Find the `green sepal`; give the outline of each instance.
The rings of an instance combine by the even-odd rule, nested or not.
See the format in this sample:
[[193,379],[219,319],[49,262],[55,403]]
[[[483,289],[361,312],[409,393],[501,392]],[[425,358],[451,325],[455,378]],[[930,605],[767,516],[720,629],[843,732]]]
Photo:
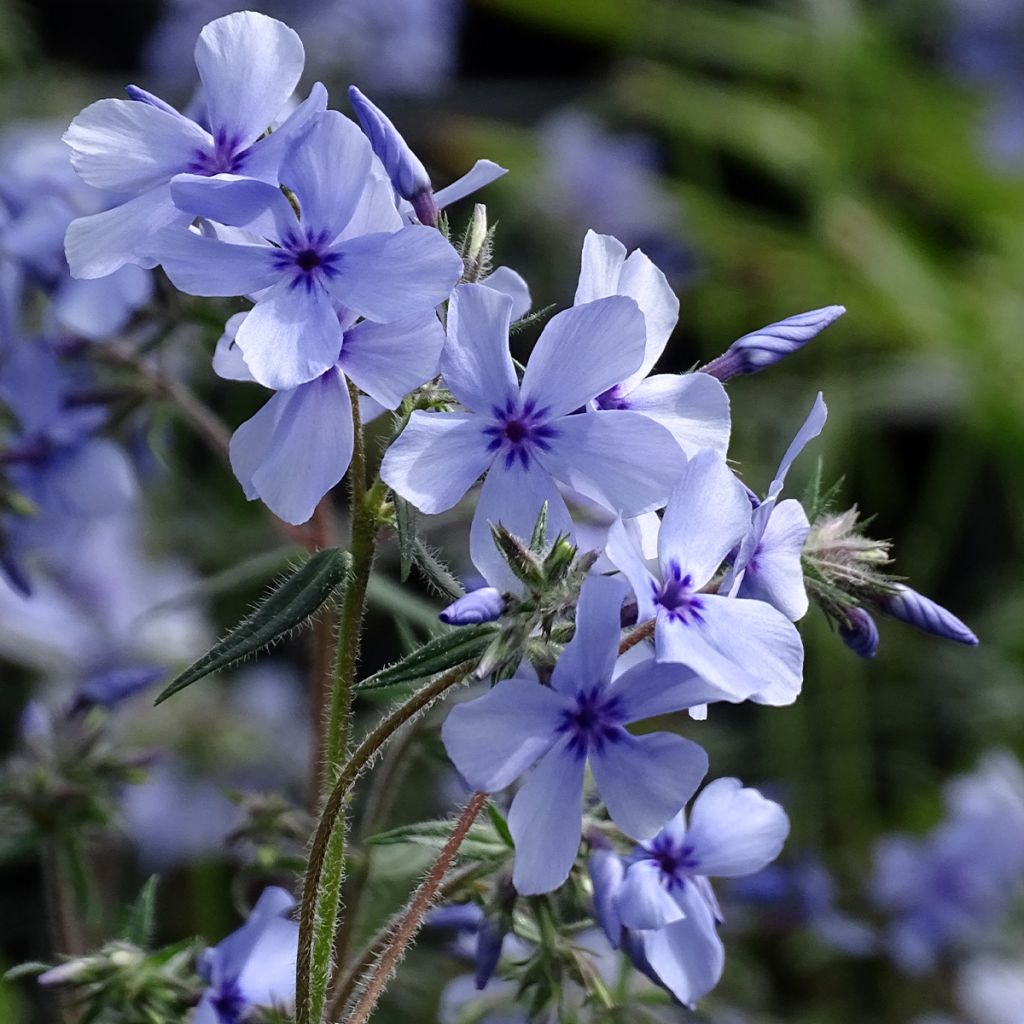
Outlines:
[[[439,850],[451,838],[452,820],[443,819],[400,826],[366,839],[368,845],[381,846],[403,844],[413,844]],[[509,847],[490,824],[480,823],[472,826],[460,847],[461,855],[470,859],[490,859],[509,853]]]
[[149,948],[154,940],[156,900],[159,876],[152,874],[144,884],[138,896],[128,911],[120,934],[124,940],[142,948]]
[[411,504],[396,494],[393,499],[400,557],[400,579],[403,583],[408,579],[416,556],[415,548],[416,542],[416,510]]
[[500,627],[494,623],[485,623],[480,625],[460,627],[435,638],[404,659],[368,677],[358,684],[358,690],[363,691],[395,686],[439,673],[483,654],[498,633]]
[[290,575],[258,605],[256,609],[231,630],[204,655],[173,680],[156,699],[155,704],[159,704],[175,693],[210,674],[235,664],[267,648],[284,636],[307,622],[330,598],[347,577],[351,561],[349,554],[338,548],[326,548],[317,552]]

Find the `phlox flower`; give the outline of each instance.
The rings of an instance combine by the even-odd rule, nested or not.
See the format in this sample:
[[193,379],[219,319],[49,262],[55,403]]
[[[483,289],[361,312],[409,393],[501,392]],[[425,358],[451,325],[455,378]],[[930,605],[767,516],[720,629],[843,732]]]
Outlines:
[[643,359],[645,336],[643,316],[634,301],[618,295],[577,306],[553,316],[542,331],[520,384],[507,346],[512,299],[483,284],[456,287],[448,310],[448,340],[440,363],[444,380],[465,411],[442,413],[417,411],[384,457],[381,476],[396,492],[429,515],[451,508],[482,473],[486,475],[471,527],[470,552],[476,566],[494,587],[517,586],[494,546],[487,523],[499,521],[515,534],[529,537],[542,503],[548,502],[550,532],[572,532],[572,522],[555,480],[609,508],[631,517],[661,507],[682,467],[685,457],[671,433],[644,415],[628,410],[579,411],[596,396],[634,371]]
[[828,411],[819,392],[807,417],[783,456],[764,500],[754,509],[750,528],[742,542],[722,589],[738,596],[767,602],[795,622],[804,616],[809,608],[800,556],[811,526],[802,505],[795,499],[779,500],[789,468],[806,444],[821,433]]
[[120,199],[114,208],[75,220],[67,230],[66,251],[73,276],[85,278],[103,277],[129,262],[152,267],[155,261],[143,249],[153,233],[170,224],[186,225],[191,218],[174,205],[168,184],[179,172],[202,175],[243,174],[277,185],[278,164],[289,141],[313,114],[326,108],[326,91],[318,83],[307,98],[270,136],[263,133],[281,116],[301,76],[305,54],[298,35],[280,21],[246,10],[219,18],[203,28],[195,47],[195,61],[201,78],[205,112],[204,124],[198,123],[144,90],[129,86],[130,100],[103,99],[87,107],[72,122],[63,139],[72,149],[72,165],[85,182]]
[[641,720],[725,697],[684,670],[649,660],[612,678],[618,657],[621,603],[627,588],[618,580],[591,576],[583,586],[577,611],[576,633],[555,665],[550,687],[539,684],[527,665],[478,699],[453,707],[441,732],[450,759],[470,786],[490,793],[506,788],[536,762],[536,766],[513,800],[507,821],[516,845],[513,884],[523,894],[542,893],[558,887],[569,874],[580,844],[585,771],[587,767],[614,823],[630,837],[648,839],[686,802],[707,770],[707,758],[701,746],[675,734],[655,733],[635,737],[625,726]]
[[668,429],[689,457],[706,446],[725,456],[730,434],[729,400],[720,382],[707,374],[697,373],[648,375],[663,353],[678,319],[679,302],[664,275],[639,248],[628,255],[625,246],[614,237],[589,231],[585,238],[575,302],[579,304],[612,295],[622,295],[634,299],[644,314],[646,339],[643,361],[636,370],[594,399],[596,409],[631,409],[648,416]]
[[658,661],[683,664],[713,685],[737,696],[753,694],[755,702],[777,705],[792,703],[802,688],[803,647],[797,630],[783,614],[766,602],[705,592],[720,566],[751,528],[751,505],[745,489],[716,452],[705,448],[689,461],[669,499],[662,521],[657,545],[661,579],[654,576],[619,522],[609,532],[608,556],[627,576],[637,598],[639,622],[655,619],[655,648]]
[[286,917],[295,904],[290,894],[278,887],[269,887],[264,890],[244,925],[213,947],[206,950],[200,960],[199,971],[208,984],[196,1009],[192,1024],[240,1024],[253,1008],[287,1007],[295,1001],[295,968],[298,945],[298,926]]
[[736,877],[756,873],[778,856],[790,828],[784,809],[734,778],[721,778],[709,784],[694,801],[688,825],[682,810],[653,839],[642,844],[625,863],[609,850],[599,850],[592,856],[592,875],[595,885],[595,906],[599,922],[615,947],[622,944],[639,962],[641,966],[690,1008],[717,984],[724,966],[724,949],[716,931],[721,914],[708,877]]
[[[235,340],[255,380],[281,391],[318,379],[338,363],[345,329],[359,316],[384,324],[431,313],[447,296],[463,270],[459,256],[438,231],[418,225],[405,227],[392,202],[389,184],[370,173],[373,157],[369,144],[355,124],[335,111],[316,114],[307,132],[290,145],[281,164],[281,178],[298,198],[301,219],[279,188],[257,180],[228,175],[213,177],[181,174],[171,185],[176,202],[191,213],[245,232],[229,231],[224,238],[171,229],[164,230],[151,248],[176,286],[189,294],[230,296],[257,293],[256,304],[237,331]],[[394,365],[391,377],[403,377],[402,366]],[[380,373],[382,388],[392,389]]]

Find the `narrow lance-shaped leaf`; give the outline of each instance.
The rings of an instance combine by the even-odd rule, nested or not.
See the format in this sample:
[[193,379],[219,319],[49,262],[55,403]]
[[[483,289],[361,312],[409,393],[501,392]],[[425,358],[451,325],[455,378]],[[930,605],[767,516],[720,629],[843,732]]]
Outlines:
[[403,583],[408,579],[415,558],[416,530],[416,510],[410,503],[395,494],[394,499],[395,517],[400,556],[400,578]]
[[498,624],[486,623],[476,626],[461,627],[439,636],[396,664],[383,669],[362,681],[357,687],[361,691],[393,686],[434,675],[460,664],[483,653],[499,631]]
[[155,925],[156,898],[159,880],[158,875],[152,875],[145,883],[136,900],[128,910],[122,932],[122,937],[127,941],[143,948],[148,948],[152,943]]
[[178,676],[157,698],[156,705],[205,676],[230,666],[270,646],[278,639],[304,624],[319,610],[346,578],[351,563],[348,553],[337,548],[327,548],[315,553],[265,598],[255,610],[238,624],[209,651]]

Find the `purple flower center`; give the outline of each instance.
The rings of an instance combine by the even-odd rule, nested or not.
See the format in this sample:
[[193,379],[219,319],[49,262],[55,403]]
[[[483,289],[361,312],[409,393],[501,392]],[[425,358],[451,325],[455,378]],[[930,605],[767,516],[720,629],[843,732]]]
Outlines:
[[227,134],[222,128],[216,133],[212,150],[197,148],[193,151],[192,159],[185,169],[191,173],[208,176],[224,173],[238,173],[243,169],[251,149],[240,149],[241,137]]
[[335,276],[340,257],[331,247],[328,232],[305,230],[296,225],[295,229],[289,231],[281,240],[280,248],[275,252],[275,265],[282,273],[291,277],[291,287],[304,287],[310,292],[316,285],[323,285],[325,279]]
[[700,595],[694,588],[692,575],[688,574],[684,575],[678,563],[674,559],[670,563],[670,572],[660,587],[652,582],[654,601],[668,612],[669,617],[684,624],[703,623],[702,611],[705,607]]
[[583,759],[591,750],[600,753],[606,743],[617,743],[624,735],[624,715],[618,695],[609,695],[601,685],[582,690],[576,695],[575,706],[564,710],[557,732],[570,737],[569,750],[578,758]]
[[627,396],[623,390],[623,385],[619,384],[614,386],[596,397],[595,403],[599,409],[606,410],[616,410],[629,409],[630,405]]
[[217,1017],[219,1024],[237,1024],[241,1021],[243,1013],[247,1007],[247,1003],[241,991],[237,978],[226,979],[220,989],[210,1000]]
[[657,863],[662,875],[662,883],[669,891],[675,888],[682,889],[685,885],[687,879],[698,866],[691,847],[687,844],[677,847],[669,836],[662,834],[655,838],[650,845],[641,848],[647,856],[643,859],[649,859]]
[[515,397],[509,397],[504,409],[497,406],[492,407],[493,423],[484,428],[484,432],[490,439],[487,446],[488,452],[503,453],[506,467],[511,469],[517,458],[524,469],[528,466],[531,458],[538,451],[550,450],[550,440],[558,436],[559,430],[545,420],[549,413],[549,408],[536,409],[534,401],[529,399],[520,407]]
[[321,259],[319,253],[312,249],[308,249],[299,253],[296,258],[296,263],[303,271],[310,271],[315,267],[320,265]]

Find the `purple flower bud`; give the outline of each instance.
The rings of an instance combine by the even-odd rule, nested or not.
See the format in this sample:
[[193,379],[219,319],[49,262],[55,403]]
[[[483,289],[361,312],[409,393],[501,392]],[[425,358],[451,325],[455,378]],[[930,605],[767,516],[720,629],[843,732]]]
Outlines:
[[588,868],[593,887],[593,896],[596,920],[603,930],[613,948],[619,948],[623,933],[622,925],[618,910],[618,898],[625,872],[625,863],[613,849],[595,846],[588,860]]
[[847,622],[839,626],[839,634],[844,643],[856,654],[863,658],[870,658],[876,655],[879,644],[879,635],[877,627],[871,615],[861,608],[852,608],[847,611]]
[[88,712],[91,708],[99,706],[109,709],[121,703],[152,684],[164,675],[166,670],[162,667],[142,665],[94,673],[85,680],[75,693],[67,713],[69,717]]
[[792,316],[749,333],[732,343],[724,353],[699,369],[723,382],[735,376],[759,372],[798,350],[847,311],[838,304]]
[[374,153],[381,161],[397,193],[412,204],[420,223],[436,226],[438,213],[430,180],[425,168],[388,117],[354,86],[350,86],[348,92],[349,97],[363,131],[369,140]]
[[439,615],[440,620],[445,624],[458,626],[479,624],[495,620],[505,611],[505,601],[500,591],[492,587],[484,587],[473,591],[460,598],[443,610]]
[[484,990],[500,960],[507,927],[503,924],[502,919],[488,916],[483,921],[479,928],[474,959],[474,976],[476,989]]
[[877,601],[880,609],[892,617],[910,624],[923,631],[964,644],[973,646],[978,644],[978,638],[962,621],[950,612],[928,598],[903,585],[897,585],[895,594]]

